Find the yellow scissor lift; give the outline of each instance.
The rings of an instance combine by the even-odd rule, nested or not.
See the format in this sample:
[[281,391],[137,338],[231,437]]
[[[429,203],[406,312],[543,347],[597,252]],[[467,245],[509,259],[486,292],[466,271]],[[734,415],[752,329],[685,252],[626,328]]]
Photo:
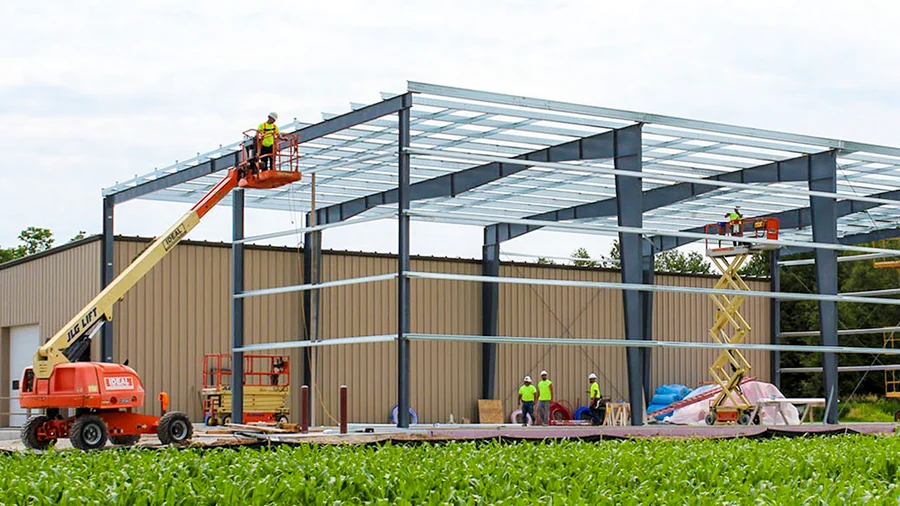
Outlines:
[[[739,271],[753,254],[772,249],[778,246],[741,242],[746,224],[752,226],[752,237],[772,239],[778,239],[778,220],[771,218],[754,218],[732,223],[707,224],[706,233],[723,235],[731,238],[714,241],[707,240],[707,255],[722,273],[714,288],[749,292],[749,287],[740,276]],[[705,421],[708,425],[732,423],[746,425],[759,423],[759,414],[750,419],[755,407],[743,394],[740,387],[743,379],[751,371],[751,365],[738,349],[724,349],[708,370],[721,391],[710,403],[710,409]],[[740,307],[746,296],[736,295],[713,294],[709,296],[715,305],[715,321],[709,332],[711,339],[719,344],[739,344],[744,342],[752,327],[741,314]],[[723,404],[730,399],[731,405]]]
[[[900,378],[895,370],[884,370],[885,378],[885,398],[900,398]],[[883,333],[884,343],[884,348],[896,348],[898,339],[895,332],[893,331]],[[874,268],[900,268],[900,260],[883,260],[874,262]],[[889,246],[883,242],[878,246],[885,249]],[[895,420],[900,420],[900,410],[895,415]]]

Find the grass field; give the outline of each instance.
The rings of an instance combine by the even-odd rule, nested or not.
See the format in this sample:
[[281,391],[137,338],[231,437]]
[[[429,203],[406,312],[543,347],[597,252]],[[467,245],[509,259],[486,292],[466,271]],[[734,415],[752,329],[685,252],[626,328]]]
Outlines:
[[900,499],[900,439],[895,437],[835,436],[815,438],[786,438],[762,440],[682,441],[631,441],[535,443],[459,443],[407,446],[315,446],[228,450],[114,450],[89,453],[69,451],[43,455],[27,454],[0,455],[0,504],[159,504],[180,505],[245,504],[798,504],[897,504]]

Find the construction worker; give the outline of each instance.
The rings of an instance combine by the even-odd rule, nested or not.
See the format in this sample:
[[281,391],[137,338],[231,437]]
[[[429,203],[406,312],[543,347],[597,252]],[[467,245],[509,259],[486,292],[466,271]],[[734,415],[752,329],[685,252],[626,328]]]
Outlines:
[[541,380],[538,384],[538,395],[537,412],[541,425],[545,426],[549,425],[550,410],[550,406],[553,399],[553,388],[552,383],[548,378],[548,374],[546,370],[542,370],[540,374],[541,376]]
[[589,373],[589,412],[592,419],[592,425],[602,425],[602,419],[600,414],[601,410],[601,394],[599,385],[597,381],[597,377],[595,373]]
[[260,124],[257,130],[257,140],[260,147],[259,154],[260,170],[266,170],[275,168],[274,157],[274,146],[276,139],[280,134],[279,130],[276,123],[278,116],[276,112],[270,112],[266,121]]
[[518,395],[521,405],[523,426],[528,426],[528,416],[530,416],[532,421],[535,421],[534,405],[535,395],[537,390],[533,384],[532,386],[532,378],[529,376],[525,376],[523,382],[525,383],[519,388]]
[[[728,226],[730,230],[730,234],[735,237],[742,236],[742,216],[739,211],[739,206],[735,206],[733,211],[731,213],[727,213],[725,216],[728,220]],[[732,245],[737,246],[738,242],[734,241]]]

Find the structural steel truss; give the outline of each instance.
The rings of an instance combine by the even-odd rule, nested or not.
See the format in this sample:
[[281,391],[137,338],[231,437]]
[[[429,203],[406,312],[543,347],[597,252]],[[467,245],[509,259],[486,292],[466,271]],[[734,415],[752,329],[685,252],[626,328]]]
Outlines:
[[[701,239],[704,224],[717,221],[736,204],[746,216],[778,217],[786,252],[815,250],[819,294],[834,297],[819,299],[822,349],[837,347],[836,300],[836,251],[854,244],[900,235],[900,149],[891,147],[557,101],[412,82],[405,93],[383,93],[381,101],[368,105],[352,104],[350,113],[326,113],[318,123],[294,121],[281,130],[300,134],[301,172],[316,175],[316,213],[305,230],[307,249],[320,256],[322,229],[356,219],[397,218],[399,226],[398,286],[399,426],[408,425],[409,243],[409,220],[422,219],[476,224],[484,227],[483,276],[498,277],[500,243],[553,224],[588,227],[582,231],[618,236],[622,249],[622,274],[626,341],[651,341],[652,292],[637,289],[653,283],[653,254]],[[103,189],[104,284],[112,278],[112,238],[114,206],[135,199],[192,203],[218,181],[221,172],[236,163],[240,143],[233,143]],[[240,268],[244,242],[243,208],[311,212],[310,176],[302,181],[275,191],[240,190],[224,203],[235,207],[234,266]],[[649,348],[627,346],[629,401],[637,407],[649,389]],[[497,336],[498,284],[483,281],[483,336]],[[825,351],[823,363],[827,398],[826,421],[836,423],[836,355]],[[494,395],[495,343],[483,342],[482,396]],[[318,275],[306,262],[303,293],[307,300],[317,296]],[[104,328],[103,358],[112,360],[112,328]],[[242,318],[243,289],[235,290],[234,319]],[[234,349],[244,346],[240,326],[235,325]],[[642,409],[632,409],[632,423],[642,423]],[[777,316],[773,316],[772,336],[777,335]],[[307,302],[307,325],[314,319]],[[773,274],[773,291],[777,291],[777,269]]]

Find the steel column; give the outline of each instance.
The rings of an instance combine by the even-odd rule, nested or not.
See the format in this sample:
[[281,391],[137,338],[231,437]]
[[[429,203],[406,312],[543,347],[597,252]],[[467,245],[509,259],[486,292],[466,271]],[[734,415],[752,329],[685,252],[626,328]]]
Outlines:
[[[321,282],[321,269],[313,269],[314,264],[321,266],[322,245],[320,231],[304,233],[303,284],[316,284]],[[318,339],[318,332],[314,332],[320,319],[319,290],[305,290],[303,294],[304,316],[304,326],[308,340]],[[312,348],[306,348],[302,350],[303,372],[303,385],[312,386]],[[311,418],[312,410],[307,410],[305,423],[311,424]],[[308,212],[306,218],[308,227],[313,215]]]
[[[232,423],[243,423],[243,375],[244,371],[243,352],[233,350],[244,346],[244,302],[242,298],[232,297],[232,320],[231,324],[232,358],[232,404],[231,408],[232,418]],[[240,294],[244,289],[244,243],[232,243],[232,294]],[[244,189],[234,189],[232,195],[233,240],[238,240],[244,238]]]
[[[773,297],[770,301],[770,343],[774,345],[779,343],[779,338],[781,327],[781,320],[780,316],[781,300]],[[781,277],[778,262],[780,258],[780,253],[777,249],[771,251],[770,258],[770,275],[771,291],[776,292],[780,291]],[[781,389],[780,352],[774,349],[770,355],[771,366],[770,367],[770,375],[772,382],[777,388]]]
[[[103,197],[103,212],[101,258],[101,289],[110,284],[115,277],[114,264],[114,201],[109,197]],[[113,362],[114,334],[112,322],[106,322],[101,331],[101,354],[103,362]],[[90,345],[81,356],[80,360],[90,360]]]
[[[499,285],[495,283],[482,283],[482,335],[491,336],[498,336]],[[482,394],[482,399],[493,399],[495,395],[496,361],[496,343],[482,343],[482,372],[481,376]],[[500,261],[499,257],[500,245],[492,242],[488,236],[488,230],[486,226],[484,244],[482,250],[482,276],[499,276]]]
[[[641,302],[643,314],[643,338],[646,340],[652,340],[653,336],[653,292],[648,291],[641,293]],[[649,241],[642,242],[642,268],[643,284],[652,285],[655,283],[654,277],[655,273],[654,268],[654,250],[652,245]],[[642,352],[643,382],[644,400],[647,405],[652,397],[652,376],[651,372],[652,352],[652,348],[644,348]]]
[[[642,227],[642,180],[638,178],[615,176],[615,182],[618,226]],[[631,407],[631,425],[642,425],[644,416],[643,387],[643,353],[636,348],[629,347],[626,351],[629,402]],[[643,283],[642,254],[641,235],[636,233],[619,233],[622,282],[639,284]],[[641,129],[616,130],[615,141],[615,169],[640,172],[642,168],[641,149]],[[640,292],[635,290],[623,290],[625,333],[626,340],[644,340],[643,306]]]
[[409,413],[410,393],[410,344],[406,334],[410,333],[410,281],[406,274],[410,269],[410,217],[406,212],[410,207],[410,156],[406,150],[410,141],[410,112],[407,107],[398,112],[399,133],[398,170],[398,234],[399,238],[398,259],[398,409],[397,427],[408,428],[410,421]]
[[[810,197],[810,209],[814,242],[834,244],[838,243],[837,236],[837,202],[833,199],[821,197]],[[838,292],[837,265],[837,252],[833,250],[815,249],[815,259],[818,294],[834,295]],[[828,424],[837,424],[838,377],[837,360],[835,353],[824,353],[822,359],[826,406],[824,421]],[[836,191],[836,152],[831,152],[829,157],[820,157],[811,158],[809,190],[832,192]],[[837,303],[833,301],[819,301],[819,314],[821,341],[822,346],[838,346],[838,332]]]

